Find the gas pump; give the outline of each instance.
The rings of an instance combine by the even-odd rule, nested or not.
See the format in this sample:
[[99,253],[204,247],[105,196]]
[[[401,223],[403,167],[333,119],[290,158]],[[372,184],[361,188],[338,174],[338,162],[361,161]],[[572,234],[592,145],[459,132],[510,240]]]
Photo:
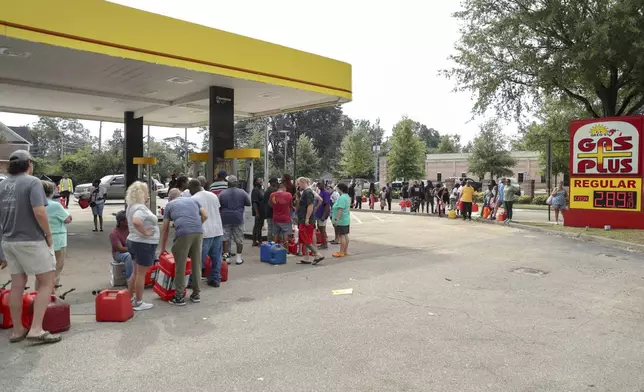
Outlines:
[[156,191],[156,185],[153,180],[151,173],[151,166],[157,164],[157,157],[136,157],[132,159],[134,164],[138,166],[137,171],[137,178],[144,182],[144,169],[147,173],[147,182],[149,190],[150,204],[150,210],[157,212],[156,200],[157,196]]
[[231,149],[224,151],[224,159],[232,161],[232,173],[239,178],[238,160],[243,159],[248,159],[252,160],[249,162],[246,180],[246,186],[243,188],[250,194],[251,190],[252,192],[254,177],[254,159],[260,159],[261,155],[261,149]]

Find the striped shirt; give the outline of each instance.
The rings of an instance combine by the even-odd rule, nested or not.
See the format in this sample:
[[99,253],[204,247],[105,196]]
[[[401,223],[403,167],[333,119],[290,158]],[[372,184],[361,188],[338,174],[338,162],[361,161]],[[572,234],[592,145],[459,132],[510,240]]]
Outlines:
[[217,181],[213,182],[209,189],[212,192],[216,195],[218,195],[224,190],[228,188],[228,182],[224,180],[225,181]]

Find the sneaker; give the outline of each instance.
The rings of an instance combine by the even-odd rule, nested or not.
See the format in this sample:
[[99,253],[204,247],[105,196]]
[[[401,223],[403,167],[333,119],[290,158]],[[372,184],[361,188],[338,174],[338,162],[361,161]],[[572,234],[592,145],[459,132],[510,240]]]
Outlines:
[[149,309],[153,308],[153,304],[140,301],[142,302],[135,303],[132,310],[137,311],[149,310]]
[[180,296],[175,296],[168,302],[170,303],[177,306],[185,306],[186,304],[185,298],[183,296],[179,297]]
[[190,296],[190,300],[194,303],[200,303],[200,295],[196,293],[192,293]]
[[236,262],[236,265],[240,265],[244,263],[244,261],[240,259],[241,260],[237,260]]
[[213,287],[217,288],[220,287],[220,283],[213,281],[208,281],[207,285]]

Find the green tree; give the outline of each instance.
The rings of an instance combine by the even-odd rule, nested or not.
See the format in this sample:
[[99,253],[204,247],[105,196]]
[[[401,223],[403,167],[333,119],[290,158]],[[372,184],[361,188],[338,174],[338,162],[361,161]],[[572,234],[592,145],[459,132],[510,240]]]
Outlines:
[[456,134],[451,135],[444,135],[440,136],[440,141],[435,151],[437,153],[456,153],[461,152],[460,135]]
[[468,160],[468,171],[483,179],[488,172],[492,178],[508,176],[514,174],[512,169],[515,165],[516,161],[507,149],[507,140],[496,121],[492,120],[482,125],[479,132],[473,142],[471,151]]
[[124,150],[124,137],[122,129],[115,129],[113,132],[112,137],[105,143],[107,147],[107,151],[109,151],[115,154],[121,154]]
[[474,146],[473,141],[468,141],[468,143],[462,148],[462,152],[465,153],[470,153],[472,150]]
[[321,159],[319,153],[315,147],[311,138],[305,135],[301,135],[297,142],[297,176],[302,176],[314,179],[320,174]]
[[341,146],[341,158],[340,165],[342,175],[350,177],[368,177],[373,171],[375,163],[375,159],[372,153],[372,147],[371,140],[367,131],[364,127],[355,127],[350,133],[345,136]]
[[475,94],[475,112],[480,113],[493,106],[502,117],[513,112],[518,119],[523,111],[539,105],[548,95],[565,96],[579,103],[591,117],[639,114],[644,106],[644,28],[643,5],[641,0],[552,0],[548,1],[502,0],[462,0],[462,10],[454,15],[461,23],[461,39],[455,44],[456,54],[451,57],[456,66],[442,73],[456,81],[458,90],[468,90]]
[[31,134],[34,141],[32,148],[34,156],[62,158],[66,154],[74,153],[87,147],[93,148],[97,143],[97,138],[91,136],[90,131],[83,126],[77,119],[67,119],[56,117],[39,117],[38,122],[31,127]]
[[429,128],[424,124],[418,122],[414,122],[414,134],[420,138],[424,143],[428,152],[431,152],[437,150],[440,143],[441,137],[437,130],[433,128]]
[[527,150],[540,151],[540,167],[545,168],[547,159],[546,154],[548,138],[553,140],[552,147],[551,170],[553,175],[561,174],[569,172],[569,161],[570,157],[569,140],[570,136],[569,131],[569,122],[584,115],[584,110],[577,103],[567,99],[560,100],[556,99],[546,99],[544,104],[536,114],[537,120],[526,127],[522,132],[523,143]]
[[390,144],[389,154],[387,156],[387,170],[390,181],[396,179],[420,179],[424,174],[424,167],[426,147],[423,141],[413,133],[414,122],[408,118],[404,118],[395,125],[391,139],[389,140]]

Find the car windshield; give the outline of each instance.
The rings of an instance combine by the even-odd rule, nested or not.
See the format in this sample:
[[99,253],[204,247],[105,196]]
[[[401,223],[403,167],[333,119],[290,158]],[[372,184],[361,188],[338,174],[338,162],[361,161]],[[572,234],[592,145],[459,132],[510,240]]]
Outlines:
[[103,184],[104,183],[108,183],[111,179],[113,176],[114,175],[109,175],[107,176],[103,176],[105,177],[101,178],[100,182]]

